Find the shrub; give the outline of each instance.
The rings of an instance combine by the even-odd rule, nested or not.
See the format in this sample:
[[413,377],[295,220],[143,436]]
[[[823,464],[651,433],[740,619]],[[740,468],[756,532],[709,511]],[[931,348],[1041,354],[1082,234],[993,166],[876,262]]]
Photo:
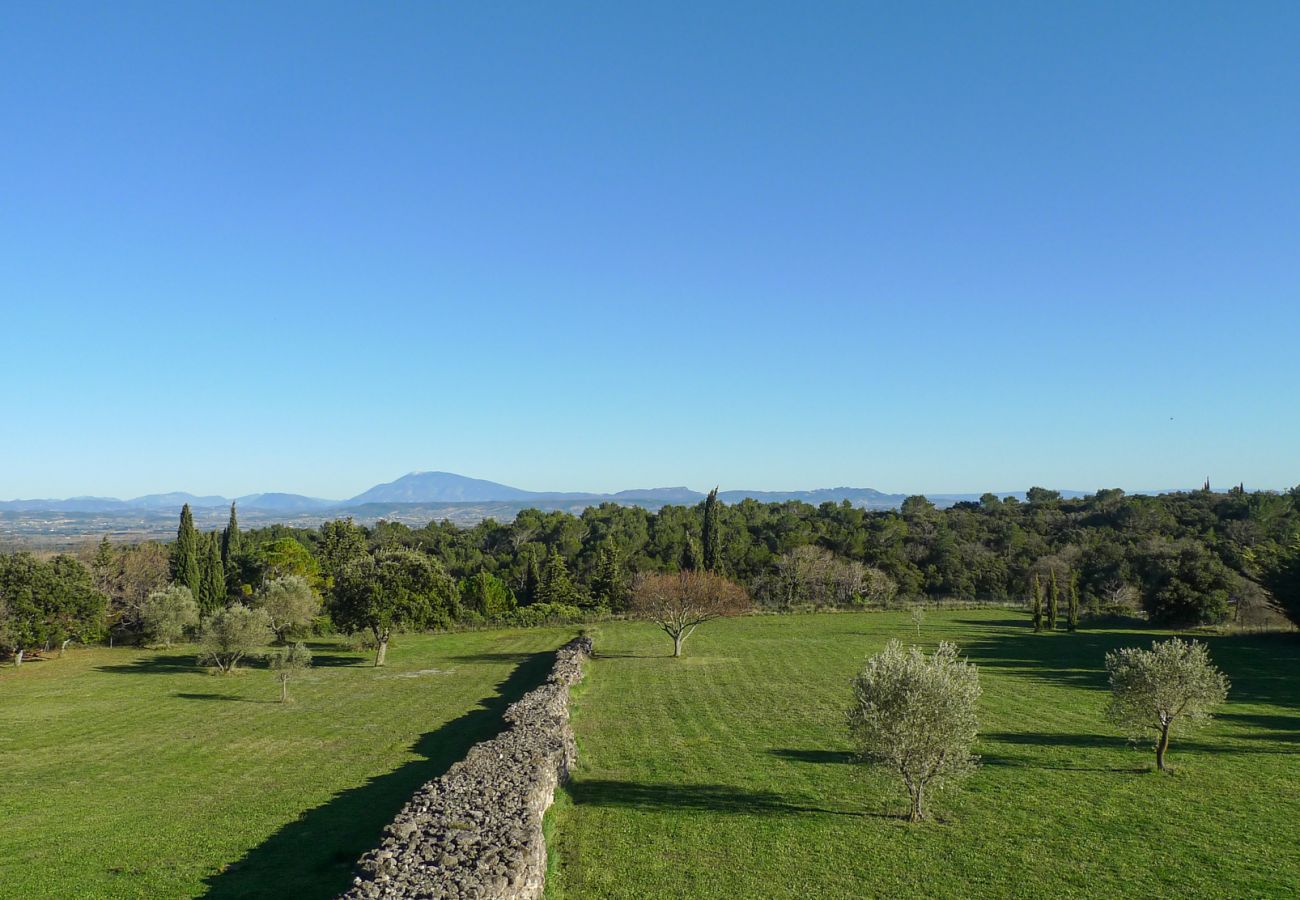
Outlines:
[[147,641],[167,647],[183,638],[187,630],[194,628],[199,622],[198,606],[189,588],[183,585],[175,584],[150,592],[141,607],[140,616],[142,631]]

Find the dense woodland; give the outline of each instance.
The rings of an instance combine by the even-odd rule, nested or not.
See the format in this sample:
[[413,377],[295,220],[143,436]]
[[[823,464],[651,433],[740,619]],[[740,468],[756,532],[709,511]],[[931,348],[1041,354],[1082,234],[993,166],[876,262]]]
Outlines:
[[237,602],[253,603],[270,579],[301,576],[323,601],[314,628],[381,631],[357,610],[375,605],[376,589],[406,612],[384,622],[395,628],[554,621],[625,611],[637,574],[699,569],[724,575],[747,589],[757,605],[773,611],[940,601],[1022,603],[1041,591],[1052,604],[1073,595],[1083,616],[1142,613],[1158,625],[1263,624],[1278,612],[1300,620],[1300,487],[1284,493],[1209,490],[1149,497],[1108,489],[1078,500],[1035,487],[1024,502],[992,496],[940,510],[920,495],[907,499],[899,511],[868,511],[845,504],[764,503],[748,500],[729,506],[711,498],[694,507],[668,506],[656,511],[608,503],[573,514],[525,510],[510,524],[487,520],[469,528],[443,521],[418,528],[382,521],[369,528],[344,520],[305,530],[277,526],[241,531],[233,508],[227,529],[198,533],[186,508],[175,543],[115,546],[104,540],[88,561],[59,556],[44,561],[23,553],[0,558],[0,643],[11,652],[62,641],[139,634],[141,611],[151,593],[170,583],[187,586],[203,615]]

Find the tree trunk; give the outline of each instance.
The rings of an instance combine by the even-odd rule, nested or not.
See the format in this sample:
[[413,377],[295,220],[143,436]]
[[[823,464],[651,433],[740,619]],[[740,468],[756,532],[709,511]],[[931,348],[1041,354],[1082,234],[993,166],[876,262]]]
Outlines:
[[20,648],[15,652],[15,668],[16,668],[22,665],[24,654],[24,650]]
[[60,658],[64,657],[68,644],[71,643],[71,639],[67,639],[62,642],[59,653]]
[[682,651],[682,646],[684,637],[680,634],[674,636],[674,651],[673,656],[676,658],[681,657]]
[[923,786],[918,784],[910,787],[912,803],[909,819],[912,822],[920,822],[924,820],[923,797]]
[[1161,734],[1156,747],[1156,757],[1158,770],[1163,771],[1170,771],[1166,765],[1165,758],[1169,743],[1169,724],[1165,723],[1162,727]]
[[380,639],[377,643],[377,652],[374,665],[378,667],[385,665],[386,652],[388,647],[388,637]]
[[285,703],[288,702],[288,689],[287,691],[288,682],[288,678],[281,678],[281,703]]

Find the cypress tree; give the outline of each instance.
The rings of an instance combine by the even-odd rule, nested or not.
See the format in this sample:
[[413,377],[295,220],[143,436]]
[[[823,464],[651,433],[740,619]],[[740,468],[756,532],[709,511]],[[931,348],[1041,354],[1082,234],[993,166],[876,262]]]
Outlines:
[[1067,630],[1073,632],[1077,630],[1079,622],[1079,609],[1078,580],[1076,575],[1071,578],[1067,599]]
[[621,610],[626,600],[626,585],[617,549],[608,542],[602,544],[598,553],[592,584],[593,591],[598,599],[612,610]]
[[522,605],[528,605],[538,602],[541,586],[541,574],[536,552],[529,552],[522,587]]
[[679,566],[682,571],[694,571],[700,569],[700,554],[695,540],[688,533],[682,553]]
[[198,597],[200,593],[200,567],[198,537],[189,505],[185,503],[181,512],[177,538],[171,550],[170,565],[172,582],[189,588],[193,596]]
[[201,610],[206,613],[214,611],[224,606],[226,598],[226,587],[223,568],[220,555],[220,546],[217,532],[203,535],[203,561],[201,567],[200,591],[198,601]]
[[1056,630],[1058,624],[1060,591],[1055,570],[1051,570],[1049,580],[1047,622],[1048,630]]
[[239,529],[236,510],[236,503],[232,501],[228,523],[221,535],[221,561],[224,574],[224,579],[229,588],[233,590],[237,586],[239,578],[237,558],[242,551],[242,536]]
[[716,487],[709,493],[705,502],[702,536],[703,552],[703,566],[706,571],[713,572],[718,571],[720,563],[720,539],[719,530],[718,487]]
[[1032,589],[1032,605],[1033,627],[1035,633],[1040,633],[1043,629],[1043,590],[1041,580],[1036,573],[1033,578]]

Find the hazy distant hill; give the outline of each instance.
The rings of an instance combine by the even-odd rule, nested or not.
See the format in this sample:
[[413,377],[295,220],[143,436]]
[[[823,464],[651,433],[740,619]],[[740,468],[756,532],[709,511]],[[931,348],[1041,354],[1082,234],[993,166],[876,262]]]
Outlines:
[[412,503],[479,502],[523,500],[533,496],[531,492],[489,481],[445,472],[412,472],[391,482],[378,485],[344,502],[342,506],[358,506],[371,503]]

